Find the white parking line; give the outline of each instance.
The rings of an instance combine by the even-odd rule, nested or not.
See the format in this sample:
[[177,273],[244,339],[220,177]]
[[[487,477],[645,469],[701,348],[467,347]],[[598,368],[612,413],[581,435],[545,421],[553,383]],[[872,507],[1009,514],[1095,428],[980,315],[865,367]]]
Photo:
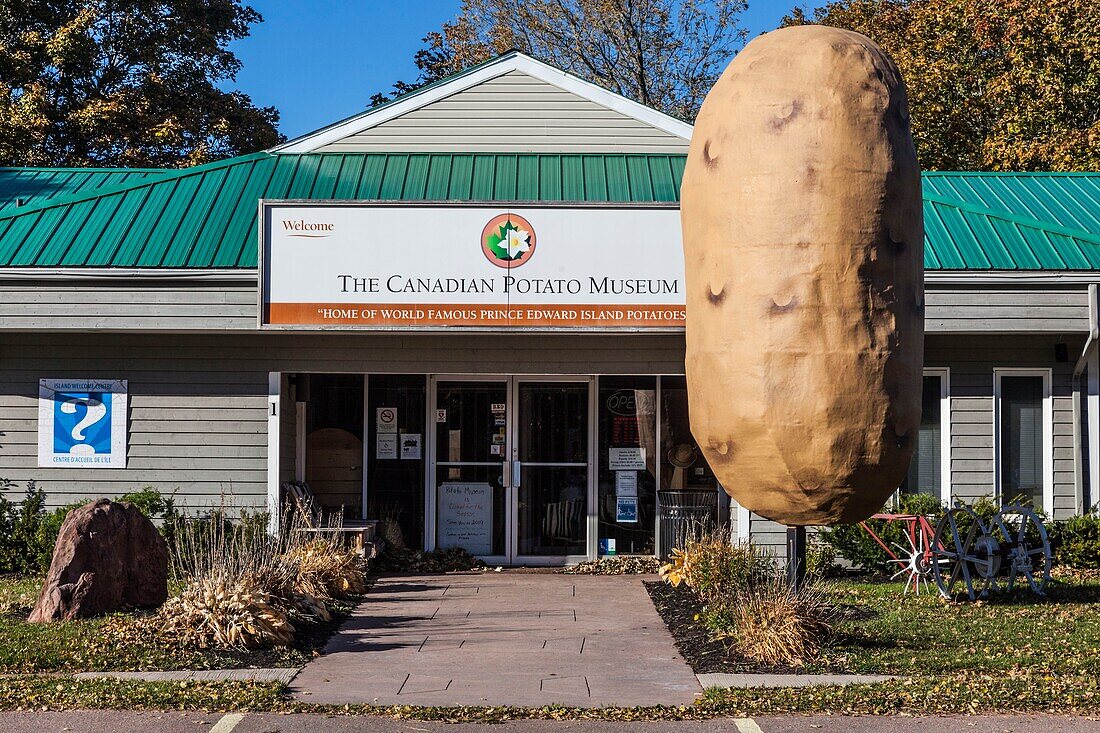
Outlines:
[[[240,713],[230,713],[225,715],[219,720],[214,725],[208,733],[231,733],[238,724],[244,719],[245,715]],[[755,730],[759,730],[757,727]]]
[[753,719],[749,718],[742,718],[740,719],[735,719],[734,722],[737,728],[740,733],[763,733],[761,729]]

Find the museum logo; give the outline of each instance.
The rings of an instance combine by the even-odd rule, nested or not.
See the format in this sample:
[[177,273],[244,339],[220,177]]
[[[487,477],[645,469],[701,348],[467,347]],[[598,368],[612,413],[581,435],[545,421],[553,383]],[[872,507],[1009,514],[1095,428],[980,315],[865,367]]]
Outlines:
[[311,222],[300,219],[294,220],[282,220],[283,229],[287,236],[305,238],[321,238],[329,236],[335,229],[334,224],[322,222]]
[[530,260],[536,249],[536,237],[534,229],[526,219],[513,213],[506,213],[494,217],[485,225],[481,237],[481,247],[488,261],[501,268],[510,269],[520,266]]

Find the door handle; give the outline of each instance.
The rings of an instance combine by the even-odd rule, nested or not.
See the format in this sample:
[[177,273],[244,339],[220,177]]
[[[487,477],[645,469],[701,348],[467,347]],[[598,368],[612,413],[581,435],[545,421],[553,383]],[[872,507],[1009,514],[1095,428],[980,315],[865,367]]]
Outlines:
[[521,475],[521,462],[517,460],[511,462],[512,474],[511,486],[519,489],[521,481],[520,477]]
[[502,473],[501,482],[503,488],[511,488],[511,481],[512,475],[511,466],[512,462],[507,460],[502,462]]

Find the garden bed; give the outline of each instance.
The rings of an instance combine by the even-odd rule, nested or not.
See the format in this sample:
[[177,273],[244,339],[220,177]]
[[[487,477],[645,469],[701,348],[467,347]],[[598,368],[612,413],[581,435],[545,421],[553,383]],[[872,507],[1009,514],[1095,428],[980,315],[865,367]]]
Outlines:
[[331,620],[300,626],[292,646],[245,650],[181,648],[160,640],[154,632],[157,620],[154,614],[140,611],[113,614],[96,619],[33,625],[26,621],[41,583],[41,579],[13,576],[0,577],[0,674],[72,673],[98,671],[149,671],[300,667],[319,654],[331,636],[353,610],[357,599],[351,598],[333,603]]
[[898,675],[1001,675],[1012,677],[1025,673],[1058,676],[1100,677],[1100,583],[1093,577],[1069,576],[1050,584],[1046,601],[1023,591],[976,603],[948,603],[936,595],[904,596],[901,583],[848,579],[827,582],[827,596],[839,610],[834,632],[819,657],[801,667],[783,669],[756,664],[738,654],[735,639],[714,636],[697,617],[702,608],[689,590],[658,583],[646,584],[654,604],[673,636],[679,650],[696,673],[842,673]]

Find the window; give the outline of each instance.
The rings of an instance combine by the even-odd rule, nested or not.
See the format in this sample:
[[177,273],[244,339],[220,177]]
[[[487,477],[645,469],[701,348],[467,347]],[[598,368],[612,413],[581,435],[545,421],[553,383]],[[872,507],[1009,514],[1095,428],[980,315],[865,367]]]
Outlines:
[[1048,499],[1052,491],[1051,435],[1053,418],[1050,396],[1050,371],[1005,370],[995,372],[995,419],[996,469],[998,495],[1001,502],[1025,501],[1040,509],[1049,509]]
[[[424,461],[426,380],[424,375],[372,375],[367,376],[368,408],[366,417],[368,466],[366,476],[367,518],[379,520],[378,533],[389,545],[398,549],[420,549],[423,545],[424,493]],[[383,425],[383,430],[393,430],[379,435],[379,411],[390,409],[394,414],[393,428]]]
[[342,510],[345,518],[360,518],[362,511],[363,420],[364,385],[362,375],[313,374],[302,377],[307,405],[305,459],[305,477],[320,504],[329,511]]
[[599,536],[602,552],[609,552],[613,540],[616,554],[653,554],[656,511],[656,376],[604,376],[599,379],[598,413],[599,454],[598,464],[599,516]]
[[946,369],[925,370],[922,385],[922,411],[917,444],[908,473],[901,487],[902,493],[929,495],[941,500],[948,500],[950,492],[945,490],[950,482],[949,434],[950,430],[949,389],[949,375]]

